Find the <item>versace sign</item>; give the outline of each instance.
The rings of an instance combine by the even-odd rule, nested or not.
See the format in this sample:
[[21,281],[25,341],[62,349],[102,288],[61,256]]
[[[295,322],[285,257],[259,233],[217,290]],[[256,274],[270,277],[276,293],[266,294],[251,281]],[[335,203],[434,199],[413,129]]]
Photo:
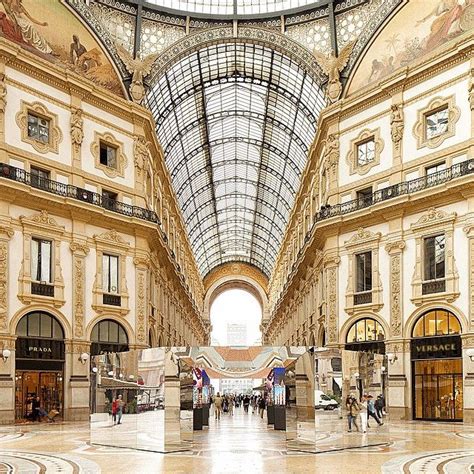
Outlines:
[[414,339],[411,342],[411,360],[423,359],[450,358],[461,357],[462,352],[461,345],[461,340],[460,336],[442,336],[437,337]]

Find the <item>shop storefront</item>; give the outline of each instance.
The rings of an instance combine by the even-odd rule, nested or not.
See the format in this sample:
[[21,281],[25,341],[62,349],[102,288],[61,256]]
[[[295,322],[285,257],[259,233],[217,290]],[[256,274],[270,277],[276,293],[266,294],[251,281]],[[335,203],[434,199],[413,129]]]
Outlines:
[[24,316],[18,324],[16,332],[17,336],[15,358],[16,369],[15,376],[15,420],[33,419],[35,415],[33,408],[33,400],[38,397],[40,405],[46,412],[56,409],[61,417],[63,413],[63,387],[65,354],[64,341],[64,332],[60,324],[53,316],[43,312],[33,312]]
[[448,311],[440,309],[431,311],[421,316],[413,328],[411,344],[411,352],[413,385],[413,418],[423,420],[456,421],[463,421],[463,391],[461,329],[460,324],[456,316]]
[[113,320],[102,320],[94,326],[91,336],[91,354],[92,356],[110,353],[124,352],[129,350],[128,345],[128,338],[125,330],[122,325]]
[[351,384],[349,391],[358,393],[360,399],[364,393],[369,393],[375,396],[382,395],[386,401],[386,371],[385,350],[385,333],[383,327],[379,322],[372,318],[362,318],[354,323],[347,332],[346,339],[346,343],[344,347],[346,351],[352,351],[354,354],[353,358],[347,358],[346,363],[350,364],[356,371],[357,376],[351,378]]

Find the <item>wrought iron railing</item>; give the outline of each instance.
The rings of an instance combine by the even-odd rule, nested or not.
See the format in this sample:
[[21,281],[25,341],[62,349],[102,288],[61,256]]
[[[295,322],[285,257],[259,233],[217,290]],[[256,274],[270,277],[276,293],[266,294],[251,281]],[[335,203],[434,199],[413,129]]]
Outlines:
[[368,292],[355,293],[354,296],[354,305],[356,305],[367,304],[372,303],[372,291],[366,291]]
[[54,285],[43,283],[35,282],[31,282],[31,294],[50,297],[54,297]]
[[362,198],[331,206],[326,206],[316,213],[314,223],[336,216],[344,215],[362,209],[373,206],[378,203],[392,199],[402,195],[409,194],[423,190],[442,184],[446,183],[456,178],[471,174],[474,174],[474,159],[470,159],[452,166],[444,170],[432,174],[384,188]]
[[121,306],[121,297],[120,295],[108,294],[104,293],[103,296],[103,304],[115,306]]
[[439,293],[447,291],[446,290],[446,284],[444,279],[441,279],[437,280],[433,280],[425,282],[422,282],[422,294],[426,295],[427,294]]
[[56,195],[70,198],[89,203],[106,209],[119,214],[144,220],[155,223],[161,226],[160,220],[158,216],[154,211],[140,207],[128,204],[105,197],[98,193],[93,192],[71,185],[65,184],[45,178],[38,179],[37,175],[33,175],[21,169],[6,164],[0,163],[0,177],[9,179],[32,186],[36,188]]

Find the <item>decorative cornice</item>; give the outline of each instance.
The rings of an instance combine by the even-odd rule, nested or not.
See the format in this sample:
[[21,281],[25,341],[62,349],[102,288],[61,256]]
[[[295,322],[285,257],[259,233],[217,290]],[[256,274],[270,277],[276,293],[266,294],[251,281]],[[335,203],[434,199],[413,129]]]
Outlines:
[[35,227],[51,232],[60,233],[62,234],[65,230],[65,226],[60,226],[54,218],[49,216],[48,212],[45,210],[41,210],[39,214],[35,214],[29,217],[22,215],[19,216],[19,219],[23,226],[30,226]]
[[411,229],[416,231],[422,229],[433,226],[444,224],[455,221],[457,215],[456,211],[449,214],[442,210],[431,207],[426,214],[423,214],[415,223],[411,224]]
[[372,242],[380,240],[382,234],[379,232],[375,233],[369,230],[364,230],[363,228],[359,228],[355,234],[347,241],[345,243],[345,248],[350,247],[362,244],[366,244]]
[[94,234],[93,239],[97,242],[105,243],[112,246],[116,245],[127,248],[130,246],[130,243],[126,241],[120,236],[114,228],[109,231],[101,234]]

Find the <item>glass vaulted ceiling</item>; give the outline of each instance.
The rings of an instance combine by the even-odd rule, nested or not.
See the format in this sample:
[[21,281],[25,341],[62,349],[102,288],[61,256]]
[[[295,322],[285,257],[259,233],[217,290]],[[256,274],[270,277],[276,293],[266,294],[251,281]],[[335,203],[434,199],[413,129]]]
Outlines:
[[154,85],[148,93],[147,101],[156,121],[158,135],[164,150],[166,161],[188,230],[192,247],[203,276],[216,266],[227,261],[244,261],[255,265],[270,276],[298,188],[310,145],[315,135],[317,118],[324,104],[323,93],[319,85],[297,65],[281,54],[264,46],[237,42],[211,46],[190,54],[172,67],[161,77],[150,81]]
[[223,16],[232,15],[244,15],[271,14],[303,7],[314,5],[320,2],[313,0],[147,0],[147,2],[158,6],[190,13],[194,13]]

